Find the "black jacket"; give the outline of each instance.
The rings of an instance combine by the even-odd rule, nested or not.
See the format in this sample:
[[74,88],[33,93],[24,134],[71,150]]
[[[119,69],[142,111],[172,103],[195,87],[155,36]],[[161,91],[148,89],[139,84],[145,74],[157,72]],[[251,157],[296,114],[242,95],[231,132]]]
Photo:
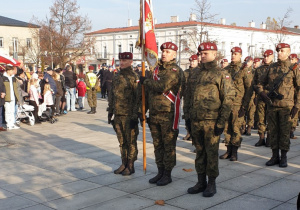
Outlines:
[[[5,86],[4,85],[2,76],[0,76],[0,95],[2,93],[6,93]],[[5,99],[0,97],[0,106],[3,106],[5,102]]]
[[76,86],[76,82],[77,78],[76,74],[71,71],[65,71],[63,74],[65,78],[65,86],[69,88],[75,88]]

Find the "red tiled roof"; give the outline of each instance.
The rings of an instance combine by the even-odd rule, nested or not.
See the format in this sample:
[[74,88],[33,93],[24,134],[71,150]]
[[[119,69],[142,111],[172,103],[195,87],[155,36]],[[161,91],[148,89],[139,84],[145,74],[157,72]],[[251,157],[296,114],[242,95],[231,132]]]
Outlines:
[[[238,26],[226,25],[211,23],[202,23],[205,24],[207,26],[211,26],[223,28],[237,29],[242,30],[259,31],[263,32],[278,33],[278,31],[274,30],[262,29],[258,28],[246,27]],[[138,31],[140,27],[136,26],[130,26],[132,27],[114,28],[108,28],[92,32],[85,34],[88,35],[103,34],[107,33],[111,33],[115,32],[116,33],[121,32],[134,31]],[[167,23],[156,24],[155,27],[157,29],[166,28],[181,27],[186,26],[190,26],[201,25],[201,22],[193,21],[185,21],[181,22]],[[285,34],[296,35],[300,35],[295,33],[287,31],[284,31]]]

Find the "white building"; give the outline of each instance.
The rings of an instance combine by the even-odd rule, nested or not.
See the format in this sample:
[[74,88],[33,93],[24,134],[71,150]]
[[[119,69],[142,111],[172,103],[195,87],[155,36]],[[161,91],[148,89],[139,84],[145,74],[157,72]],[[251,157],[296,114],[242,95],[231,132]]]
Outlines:
[[[262,57],[262,52],[268,49],[274,50],[277,43],[282,42],[290,44],[292,53],[300,54],[300,34],[289,31],[283,31],[267,30],[265,24],[261,24],[259,28],[255,26],[255,22],[249,22],[249,27],[243,27],[230,25],[226,25],[225,19],[221,19],[220,24],[206,23],[198,22],[194,20],[192,13],[189,21],[178,22],[178,16],[172,16],[170,23],[155,24],[155,31],[158,49],[162,43],[170,41],[176,44],[179,48],[177,56],[177,60],[183,69],[188,68],[188,58],[197,52],[197,48],[200,43],[200,35],[202,34],[202,41],[213,41],[217,44],[219,52],[219,58],[226,58],[230,60],[230,51],[232,47],[238,46],[242,48],[243,52],[243,57],[250,55],[254,57]],[[138,36],[139,26],[131,26],[131,20],[128,20],[128,27],[120,28],[109,28],[96,31],[86,34],[86,36],[94,36],[96,40],[93,53],[86,61],[91,64],[98,64],[106,63],[110,65],[114,57],[118,63],[118,53],[128,51],[134,53],[134,64],[140,63],[141,59],[141,51],[135,48],[135,44]],[[159,56],[160,58],[160,49]]]

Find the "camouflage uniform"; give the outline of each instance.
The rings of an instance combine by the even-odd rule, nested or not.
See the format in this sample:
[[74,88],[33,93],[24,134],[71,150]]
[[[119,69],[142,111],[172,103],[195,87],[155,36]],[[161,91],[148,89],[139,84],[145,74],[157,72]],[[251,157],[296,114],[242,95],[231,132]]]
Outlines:
[[[88,103],[91,108],[95,107],[96,109],[97,105],[97,92],[96,87],[98,87],[100,83],[98,79],[97,80],[95,84],[96,85],[91,85],[89,79],[88,75],[90,74],[94,74],[97,79],[97,76],[92,72],[88,72],[84,79],[86,84],[87,90],[87,97]],[[91,89],[94,88],[94,90]]]
[[[270,142],[272,150],[279,150],[289,151],[290,145],[290,132],[292,125],[292,120],[290,116],[291,110],[293,106],[299,109],[300,107],[300,91],[299,93],[300,80],[299,69],[294,71],[290,71],[285,77],[281,85],[276,91],[284,96],[282,100],[277,99],[273,99],[272,105],[268,105],[268,112],[267,116],[268,128],[270,132]],[[278,60],[278,62],[271,64],[269,70],[261,77],[257,86],[259,94],[263,92],[268,93],[274,86],[282,76],[282,75],[288,71],[291,66],[291,62],[288,58],[287,60],[283,61]]]
[[225,126],[224,134],[225,136],[225,145],[239,147],[241,143],[241,136],[240,129],[244,119],[243,117],[239,118],[238,113],[242,106],[246,111],[251,98],[251,91],[252,71],[246,68],[241,69],[242,65],[242,62],[235,63],[231,62],[231,64],[224,69],[230,74],[233,81],[233,87],[235,90],[235,98],[233,102],[232,110],[228,121]]
[[195,167],[198,174],[205,174],[209,177],[216,177],[219,175],[218,162],[219,136],[215,136],[214,129],[216,125],[219,128],[224,128],[230,114],[232,102],[234,98],[234,89],[232,88],[231,77],[227,72],[222,72],[218,66],[216,60],[212,61],[212,62],[201,64],[201,68],[195,75],[198,79],[193,83],[189,82],[187,88],[187,92],[190,93],[188,98],[189,108],[184,108],[189,110],[192,129],[192,138],[197,152],[195,162]]
[[172,129],[174,117],[174,104],[165,97],[163,93],[170,90],[176,95],[180,89],[181,84],[184,78],[183,71],[177,65],[175,60],[168,62],[159,62],[158,65],[159,67],[158,76],[160,79],[156,81],[152,77],[145,80],[143,84],[144,84],[146,91],[146,110],[149,109],[149,126],[153,140],[155,157],[155,160],[158,168],[163,168],[168,171],[171,171],[176,164],[176,142],[178,135],[178,130],[174,130]]
[[109,99],[109,106],[108,111],[110,114],[114,114],[113,126],[118,138],[121,155],[122,160],[127,160],[136,161],[138,152],[137,145],[137,138],[139,131],[137,123],[134,129],[130,128],[130,120],[138,121],[138,111],[140,104],[140,86],[138,82],[139,78],[133,71],[131,67],[130,67],[119,70],[121,71],[113,77],[111,93]]

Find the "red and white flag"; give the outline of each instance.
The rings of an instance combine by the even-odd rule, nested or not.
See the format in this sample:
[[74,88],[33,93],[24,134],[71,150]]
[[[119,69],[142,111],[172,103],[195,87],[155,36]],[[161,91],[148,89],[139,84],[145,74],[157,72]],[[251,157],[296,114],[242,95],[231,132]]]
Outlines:
[[150,67],[154,68],[156,66],[158,58],[158,51],[157,46],[154,29],[155,29],[153,14],[152,0],[140,0],[140,27],[138,40],[136,44],[137,47],[142,47],[143,43],[145,47],[144,51],[146,59]]
[[114,57],[112,61],[113,72],[116,72],[115,63]]

